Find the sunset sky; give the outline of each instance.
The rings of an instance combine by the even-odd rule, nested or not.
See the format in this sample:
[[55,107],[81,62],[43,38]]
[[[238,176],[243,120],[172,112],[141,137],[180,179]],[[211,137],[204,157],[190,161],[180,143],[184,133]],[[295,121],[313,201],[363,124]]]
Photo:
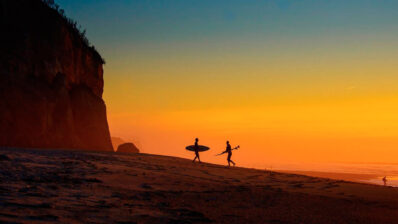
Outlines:
[[73,18],[87,30],[87,36],[106,60],[104,98],[107,105],[111,134],[136,143],[144,152],[193,158],[193,153],[184,150],[185,146],[193,143],[195,137],[200,138],[200,143],[212,147],[211,151],[201,154],[204,161],[224,163],[226,158],[213,156],[225,149],[225,141],[230,140],[233,146],[240,144],[242,148],[232,156],[237,165],[264,167],[285,163],[334,162],[379,162],[398,163],[398,1],[392,0],[290,0],[160,0],[156,1],[140,0],[56,0],[69,17]]

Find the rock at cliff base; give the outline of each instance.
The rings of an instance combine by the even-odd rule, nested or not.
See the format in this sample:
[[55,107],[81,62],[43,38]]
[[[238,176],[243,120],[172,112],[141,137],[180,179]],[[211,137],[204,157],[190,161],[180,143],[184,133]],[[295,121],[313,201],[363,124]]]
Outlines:
[[117,152],[120,153],[138,153],[140,152],[138,148],[132,143],[126,143],[119,145],[119,147],[117,148]]
[[116,137],[111,137],[111,141],[114,149],[116,151],[119,145],[121,145],[125,143],[126,143],[122,138]]

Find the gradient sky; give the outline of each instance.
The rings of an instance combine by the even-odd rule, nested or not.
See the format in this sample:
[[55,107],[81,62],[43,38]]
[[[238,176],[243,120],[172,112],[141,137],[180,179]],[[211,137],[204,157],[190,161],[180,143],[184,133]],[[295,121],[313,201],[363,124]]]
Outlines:
[[278,163],[301,162],[381,162],[398,163],[398,1],[390,0],[316,0],[178,0],[160,0],[156,1],[140,0],[55,0],[68,14],[86,29],[89,38],[106,60],[104,97],[108,110],[108,118],[112,135],[133,141],[145,152],[179,156],[190,158],[192,154],[184,150],[185,145],[192,144],[195,137],[199,137],[201,144],[209,145],[213,151],[203,153],[203,159],[211,162],[224,163],[225,157],[213,157],[217,153],[223,151],[227,138],[234,145],[240,144],[242,148],[233,155],[238,164],[247,166],[268,167]]

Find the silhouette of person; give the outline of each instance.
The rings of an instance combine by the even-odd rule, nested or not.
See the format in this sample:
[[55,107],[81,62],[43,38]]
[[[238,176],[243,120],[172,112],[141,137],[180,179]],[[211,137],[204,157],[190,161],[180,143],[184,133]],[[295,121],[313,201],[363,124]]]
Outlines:
[[227,154],[228,152],[227,162],[228,160],[228,167],[230,167],[230,163],[232,163],[234,167],[235,165],[235,164],[231,159],[232,153],[232,149],[230,143],[229,145],[229,141],[227,141],[226,144],[227,144],[226,149]]
[[196,155],[193,161],[194,163],[196,160],[197,158],[200,164],[201,160],[200,162],[199,150],[199,146],[198,143],[199,139],[197,138],[196,137],[194,147],[195,151],[195,155]]
[[384,186],[386,186],[387,180],[386,176],[382,178],[383,183],[384,181]]

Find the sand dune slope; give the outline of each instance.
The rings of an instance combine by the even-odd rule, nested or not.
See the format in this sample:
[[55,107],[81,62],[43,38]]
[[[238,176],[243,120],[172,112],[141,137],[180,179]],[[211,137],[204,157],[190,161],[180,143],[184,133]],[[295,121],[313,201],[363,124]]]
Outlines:
[[0,152],[0,223],[221,223],[398,223],[398,189],[394,188],[361,184],[289,174],[275,173],[259,170],[239,168],[230,168],[209,164],[193,164],[188,160],[178,158],[143,154],[123,155],[103,153],[17,149],[2,148]]

